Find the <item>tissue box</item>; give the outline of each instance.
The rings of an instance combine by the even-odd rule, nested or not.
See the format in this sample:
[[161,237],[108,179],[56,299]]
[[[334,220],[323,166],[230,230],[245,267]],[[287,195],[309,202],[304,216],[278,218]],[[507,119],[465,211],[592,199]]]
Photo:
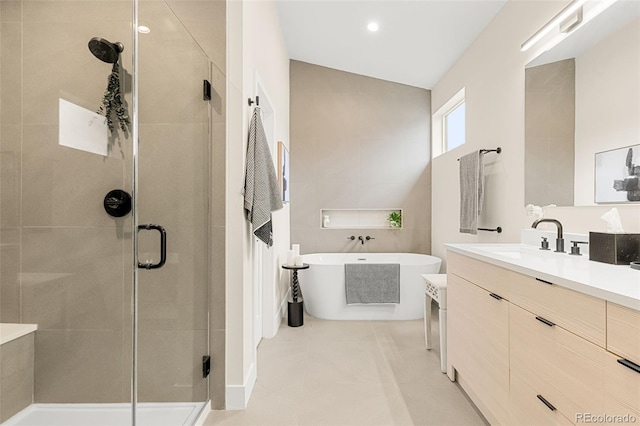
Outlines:
[[589,232],[589,256],[590,260],[618,265],[629,265],[631,262],[640,260],[640,234],[636,233],[613,233]]

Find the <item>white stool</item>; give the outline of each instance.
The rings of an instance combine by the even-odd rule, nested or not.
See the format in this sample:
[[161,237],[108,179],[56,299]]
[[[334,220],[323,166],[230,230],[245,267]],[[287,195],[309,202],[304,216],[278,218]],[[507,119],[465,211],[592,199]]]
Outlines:
[[424,312],[425,334],[425,345],[427,350],[431,350],[431,299],[435,300],[438,304],[439,310],[440,356],[441,354],[441,371],[446,374],[446,359],[447,355],[446,330],[446,298],[447,274],[422,274],[421,276],[425,281],[425,299]]

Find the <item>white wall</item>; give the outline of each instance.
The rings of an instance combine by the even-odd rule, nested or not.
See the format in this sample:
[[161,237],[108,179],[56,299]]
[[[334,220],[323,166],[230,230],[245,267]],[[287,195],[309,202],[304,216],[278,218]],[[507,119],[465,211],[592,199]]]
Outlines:
[[576,180],[575,205],[594,205],[594,153],[632,145],[640,144],[640,52],[637,45],[640,38],[640,20],[635,20],[576,58],[576,163],[575,174]]
[[[255,77],[259,76],[261,84],[268,94],[275,112],[275,127],[274,140],[269,142],[272,147],[273,159],[277,166],[277,142],[281,140],[290,151],[289,126],[289,56],[281,29],[275,1],[255,0],[257,1],[245,1],[245,27],[244,84],[245,98],[255,98]],[[281,265],[286,262],[286,253],[290,246],[290,205],[286,202],[283,209],[272,214],[274,241],[270,258],[273,263],[271,279],[264,283],[264,291],[268,293],[266,298],[271,306],[266,306],[263,312],[263,321],[270,323],[265,329],[267,339],[274,336],[280,321],[279,311],[289,288],[289,273],[282,270]]]
[[[518,242],[520,229],[530,227],[533,219],[526,216],[524,205],[524,65],[539,53],[535,49],[525,52],[520,52],[520,45],[565,6],[569,1],[526,1],[510,0],[506,5],[432,91],[432,111],[436,111],[452,96],[462,88],[466,87],[467,144],[433,160],[432,207],[432,254],[446,259],[445,243],[486,242]],[[503,147],[502,155],[487,154],[485,204],[480,223],[483,227],[503,226],[504,232],[500,234],[480,231],[476,236],[459,233],[459,182],[457,158],[466,153],[483,148],[492,148]],[[566,232],[585,233],[591,230],[605,231],[604,223],[598,219],[611,206],[573,207],[548,209],[547,217],[555,217],[562,221]],[[640,232],[640,205],[620,207],[625,230]]]
[[[256,354],[253,342],[253,296],[252,281],[251,230],[244,212],[242,192],[243,187],[248,126],[252,110],[247,103],[248,98],[255,98],[255,87],[254,76],[258,73],[271,98],[276,114],[275,138],[289,144],[289,59],[281,32],[275,5],[272,1],[228,1],[228,53],[227,182],[227,211],[226,260],[227,268],[226,315],[227,325],[226,348],[226,409],[241,409],[246,407],[256,378]],[[274,243],[273,247],[274,277],[271,290],[281,298],[288,284],[287,276],[280,273],[280,259],[289,247],[289,207],[285,208],[273,214]],[[273,311],[262,315],[276,315]]]
[[245,293],[251,289],[246,265],[250,260],[247,249],[249,238],[244,214],[243,200],[241,193],[244,173],[243,164],[246,146],[244,128],[245,103],[243,101],[243,57],[242,53],[243,45],[243,2],[228,1],[227,6],[227,142],[226,156],[227,183],[226,194],[226,243],[226,334],[225,350],[226,370],[226,407],[231,406],[230,401],[238,397],[230,394],[229,387],[236,387],[237,394],[243,395],[246,372],[245,364],[252,362],[244,359],[244,318],[245,300],[251,300]]

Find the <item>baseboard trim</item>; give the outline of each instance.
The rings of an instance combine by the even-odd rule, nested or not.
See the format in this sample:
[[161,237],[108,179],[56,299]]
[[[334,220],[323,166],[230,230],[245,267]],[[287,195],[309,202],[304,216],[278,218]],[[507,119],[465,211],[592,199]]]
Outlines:
[[244,384],[242,385],[227,385],[225,391],[225,410],[242,410],[246,409],[255,384],[257,377],[255,363],[252,363],[248,374]]
[[[283,318],[286,316],[288,307],[287,302],[289,299],[291,289],[288,289],[284,297],[280,302],[278,309],[274,313],[270,326],[268,326],[269,330],[264,330],[264,337],[270,339],[276,336]],[[264,319],[267,321],[269,319]]]
[[289,288],[281,302],[281,303],[275,318],[274,319],[274,331],[275,329],[274,338],[277,333],[279,329],[281,323],[283,319],[287,314],[288,305],[287,304],[291,290],[290,288]]

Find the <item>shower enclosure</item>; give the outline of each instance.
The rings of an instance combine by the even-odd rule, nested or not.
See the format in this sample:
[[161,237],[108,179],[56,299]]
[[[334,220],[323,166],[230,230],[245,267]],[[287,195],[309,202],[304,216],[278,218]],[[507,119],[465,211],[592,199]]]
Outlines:
[[[14,424],[117,425],[192,425],[209,396],[205,361],[209,353],[210,214],[211,102],[203,98],[203,81],[212,79],[211,55],[205,54],[197,37],[205,33],[197,17],[206,2],[115,0],[1,0],[0,11],[0,323],[36,324],[32,368],[33,402],[18,413],[7,389],[0,391],[0,423]],[[1,380],[16,373],[11,362],[2,362]],[[104,113],[112,108],[112,126],[105,124]],[[127,193],[132,210],[127,212]]]

